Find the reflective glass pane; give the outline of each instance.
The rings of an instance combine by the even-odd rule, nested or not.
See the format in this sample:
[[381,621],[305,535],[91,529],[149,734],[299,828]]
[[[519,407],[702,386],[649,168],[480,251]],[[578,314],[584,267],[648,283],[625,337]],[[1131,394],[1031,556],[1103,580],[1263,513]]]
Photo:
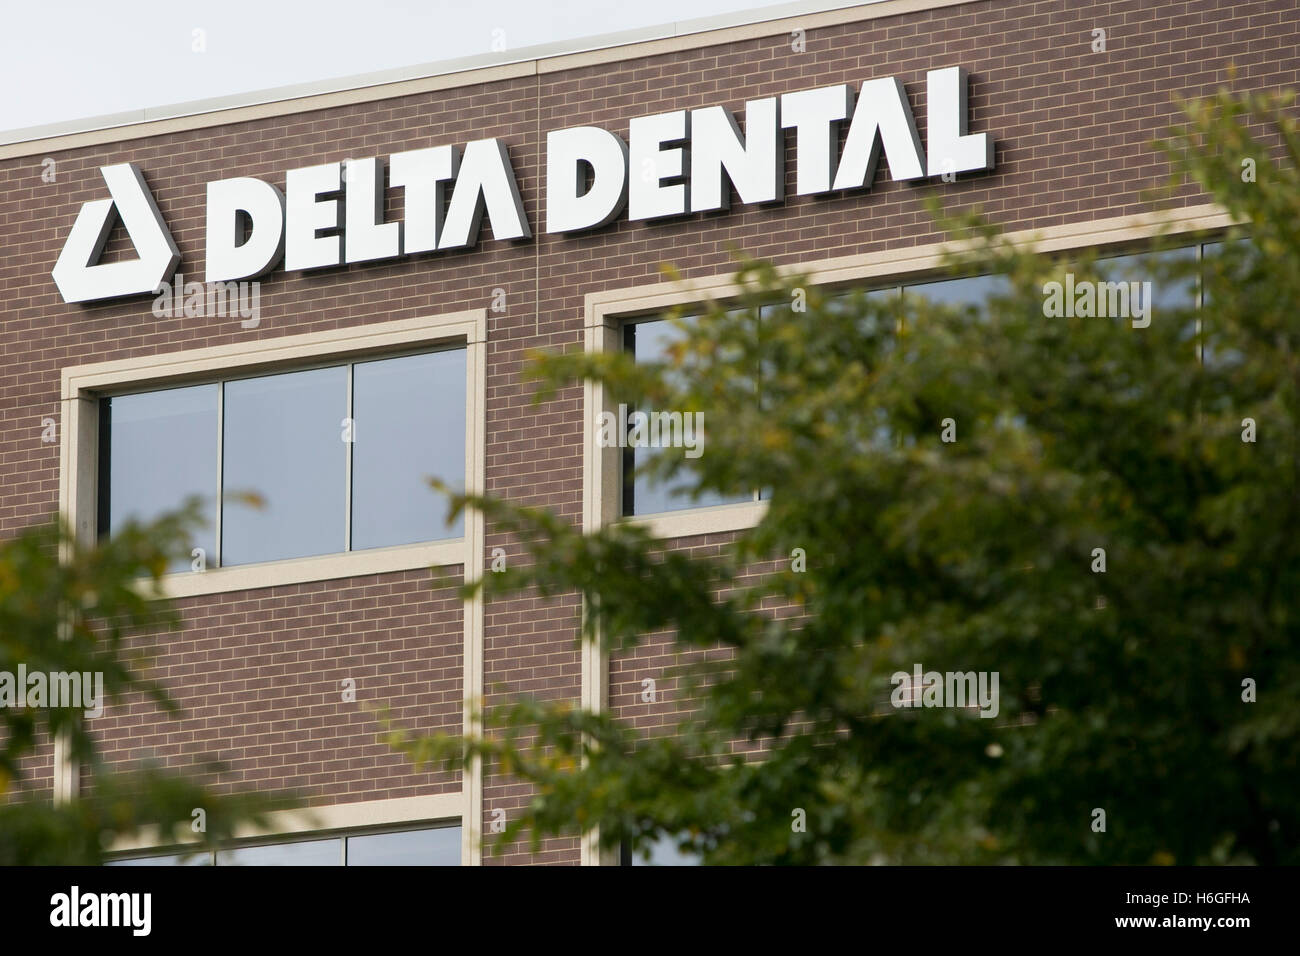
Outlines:
[[[711,506],[752,500],[752,492],[748,491],[729,496],[708,492],[693,500],[687,492],[692,482],[687,475],[681,475],[667,483],[653,482],[644,475],[635,472],[630,489],[625,487],[625,514],[650,514],[667,511]],[[638,362],[667,361],[670,346],[684,338],[684,332],[666,320],[656,320],[625,327],[625,347],[632,351]],[[670,451],[675,454],[685,454],[684,448],[629,447],[624,455],[625,474],[630,469],[638,470],[654,456]],[[680,436],[687,446],[700,444],[701,437],[693,428],[688,435],[683,419]],[[629,409],[629,433],[636,422]],[[654,409],[650,412],[669,412],[681,410]]]
[[[897,332],[899,319],[892,312],[891,307],[900,300],[902,289],[896,285],[868,290],[852,289],[835,294],[826,300],[827,311],[833,315],[855,318],[855,332],[864,338],[877,336],[884,332]],[[848,342],[850,348],[856,343]],[[888,345],[883,349],[888,352]]]
[[[217,385],[202,385],[107,398],[100,402],[101,425],[99,505],[99,533],[110,536],[130,518],[146,521],[179,507],[188,496],[200,496],[205,502],[205,522],[194,534],[193,545],[215,556],[214,502],[217,488]],[[180,556],[168,570],[189,570],[191,558]]]
[[1242,237],[1203,244],[1201,270],[1203,291],[1201,316],[1204,334],[1201,358],[1207,367],[1221,369],[1241,364],[1244,360],[1244,353],[1229,342],[1222,341],[1224,327],[1218,320],[1220,306],[1216,301],[1231,292],[1241,294],[1250,288],[1253,272],[1259,266],[1258,249],[1249,238]]
[[908,296],[918,295],[923,296],[935,305],[956,308],[971,306],[982,312],[989,298],[996,295],[1007,295],[1011,288],[1008,277],[1000,275],[980,275],[918,284],[906,287],[905,291]]
[[348,837],[347,862],[348,866],[432,866],[459,865],[461,857],[461,827],[444,827],[412,831]]
[[[1218,272],[1224,273],[1219,279],[1235,286],[1249,281],[1252,269],[1259,267],[1261,263],[1258,248],[1250,237],[1236,237],[1202,244],[1202,254],[1201,273],[1206,282]],[[1209,301],[1211,289],[1205,288],[1206,301]]]
[[828,307],[833,311],[839,311],[846,310],[854,304],[854,300],[859,296],[878,305],[887,305],[899,299],[902,292],[901,286],[886,286],[872,289],[849,289],[839,293],[828,299]]
[[[1163,309],[1190,309],[1196,305],[1197,279],[1195,270],[1187,269],[1182,275],[1169,275],[1167,271],[1172,263],[1181,262],[1190,263],[1196,259],[1197,251],[1195,245],[1157,252],[1141,253],[1098,259],[1097,270],[1106,282],[1130,282],[1130,299],[1132,290],[1131,283],[1151,282],[1151,286],[1138,286],[1142,297],[1140,309],[1149,307],[1153,316]],[[1130,312],[1140,307],[1132,303]],[[1148,287],[1150,302],[1145,301]],[[1108,314],[1115,312],[1108,305]],[[1130,314],[1119,317],[1134,317]]]
[[244,847],[219,851],[217,855],[217,865],[222,866],[339,866],[342,862],[342,848],[340,838]]
[[[343,428],[347,407],[347,368],[335,367],[235,381],[225,383],[222,564],[235,565],[344,551],[346,443]],[[263,500],[260,509],[230,498],[236,492],[253,492]]]
[[460,349],[356,364],[354,368],[353,413],[352,549],[359,549],[406,544],[462,536],[464,522],[459,516],[451,528],[446,523],[446,499],[430,487],[427,480],[433,476],[460,490],[465,486],[466,353]]

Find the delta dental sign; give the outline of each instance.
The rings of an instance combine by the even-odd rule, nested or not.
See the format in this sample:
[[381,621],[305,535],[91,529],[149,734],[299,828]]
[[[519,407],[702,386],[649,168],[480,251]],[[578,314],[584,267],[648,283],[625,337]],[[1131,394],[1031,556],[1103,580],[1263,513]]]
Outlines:
[[[546,233],[563,234],[600,228],[625,215],[629,221],[649,221],[728,209],[732,186],[742,204],[780,203],[784,198],[785,130],[793,130],[796,149],[795,194],[803,196],[871,188],[882,150],[893,181],[912,181],[994,168],[994,142],[988,133],[967,134],[967,76],[960,66],[927,72],[927,134],[924,154],[905,88],[894,76],[866,81],[857,94],[847,85],[820,87],[747,102],[743,136],[733,115],[721,105],[632,118],[627,141],[603,128],[582,125],[546,134]],[[223,283],[261,277],[276,269],[306,271],[476,246],[485,213],[497,240],[527,240],[532,234],[506,147],[499,139],[482,139],[459,147],[448,145],[397,153],[387,157],[334,162],[287,171],[284,190],[258,178],[240,177],[207,183],[205,281]],[[155,292],[176,272],[181,256],[139,168],[131,162],[100,168],[111,198],[89,201],[81,209],[51,275],[66,303],[87,302]],[[99,263],[113,225],[115,207],[139,254],[136,260]],[[404,189],[404,219],[384,221],[386,190]],[[849,122],[843,148],[839,149],[840,125]]]

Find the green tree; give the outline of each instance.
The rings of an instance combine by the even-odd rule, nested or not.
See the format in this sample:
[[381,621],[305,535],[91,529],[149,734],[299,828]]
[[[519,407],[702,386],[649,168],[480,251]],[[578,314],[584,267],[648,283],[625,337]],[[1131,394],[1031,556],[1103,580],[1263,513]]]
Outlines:
[[[20,665],[26,673],[102,674],[103,705],[142,693],[168,715],[179,711],[160,683],[141,677],[126,651],[126,639],[135,634],[165,633],[181,626],[179,616],[163,595],[160,582],[171,558],[188,552],[188,534],[199,514],[197,502],[149,523],[131,523],[96,545],[79,544],[64,524],[56,520],[31,527],[0,544],[0,673],[16,683]],[[260,795],[216,795],[181,774],[148,765],[129,771],[109,771],[100,758],[91,721],[80,707],[54,706],[49,696],[37,706],[0,705],[0,865],[99,865],[114,841],[147,832],[165,843],[193,843],[194,849],[210,848],[233,835],[239,824],[264,822],[264,813],[284,800]],[[67,742],[67,751],[93,783],[76,799],[55,806],[49,797],[23,788],[23,761],[59,736]],[[193,810],[204,810],[204,830],[195,834]]]
[[[733,301],[681,326],[683,341],[667,363],[635,365],[626,353],[545,355],[536,360],[543,395],[574,379],[597,381],[634,407],[706,412],[707,444],[699,460],[663,453],[646,466],[658,480],[688,481],[695,493],[770,489],[766,516],[715,560],[665,552],[639,529],[620,522],[588,535],[557,516],[482,497],[456,499],[526,542],[530,563],[483,579],[488,596],[530,589],[543,596],[582,594],[586,635],[618,654],[654,631],[672,630],[700,703],[663,734],[647,734],[567,703],[521,700],[485,713],[482,735],[417,737],[393,728],[389,740],[416,760],[456,764],[476,756],[538,788],[500,840],[597,828],[605,849],[668,837],[712,863],[958,862],[1099,863],[1300,862],[1300,512],[1297,434],[1300,391],[1300,153],[1292,99],[1224,94],[1186,107],[1187,124],[1162,145],[1175,169],[1247,225],[1203,261],[1162,257],[1142,277],[1162,287],[1202,275],[1205,308],[1157,307],[1147,328],[1123,319],[1045,317],[1048,282],[1099,278],[1095,259],[1053,257],[1015,246],[973,218],[954,222],[951,274],[1001,274],[1008,291],[967,310],[828,293],[760,262],[741,265]],[[994,720],[957,708],[896,708],[893,674],[924,670],[998,672],[1001,707]],[[733,754],[733,740],[763,744],[759,758]],[[1247,129],[1253,124],[1274,142],[1273,153]],[[710,664],[700,652],[719,647],[730,653]],[[943,441],[943,420],[953,419],[956,441]],[[803,572],[789,558],[796,547],[807,555]]]

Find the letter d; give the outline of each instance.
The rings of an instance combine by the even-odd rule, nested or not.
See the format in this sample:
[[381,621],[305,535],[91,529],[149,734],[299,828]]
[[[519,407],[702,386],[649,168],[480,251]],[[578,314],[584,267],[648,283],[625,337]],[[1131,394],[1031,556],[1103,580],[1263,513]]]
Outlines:
[[[206,269],[204,278],[207,283],[234,281],[255,278],[271,271],[280,263],[284,252],[285,202],[284,194],[272,184],[250,177],[241,177],[208,183],[207,191]],[[243,223],[246,219],[251,224],[245,236]]]
[[[587,126],[554,131],[547,134],[547,233],[560,233],[603,226],[614,220],[627,204],[628,146],[618,135],[603,129]],[[594,172],[590,189],[586,189],[586,165]]]

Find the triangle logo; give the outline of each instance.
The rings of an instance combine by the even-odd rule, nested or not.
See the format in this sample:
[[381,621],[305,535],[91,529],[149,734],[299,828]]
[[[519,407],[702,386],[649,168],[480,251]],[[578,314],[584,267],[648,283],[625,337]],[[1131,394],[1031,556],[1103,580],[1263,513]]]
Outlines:
[[[138,167],[133,163],[124,163],[100,168],[111,198],[89,201],[82,206],[51,275],[65,302],[84,302],[153,292],[173,274],[181,258],[176,244]],[[114,210],[124,226],[139,257],[134,260],[108,263],[99,262],[115,223]]]

